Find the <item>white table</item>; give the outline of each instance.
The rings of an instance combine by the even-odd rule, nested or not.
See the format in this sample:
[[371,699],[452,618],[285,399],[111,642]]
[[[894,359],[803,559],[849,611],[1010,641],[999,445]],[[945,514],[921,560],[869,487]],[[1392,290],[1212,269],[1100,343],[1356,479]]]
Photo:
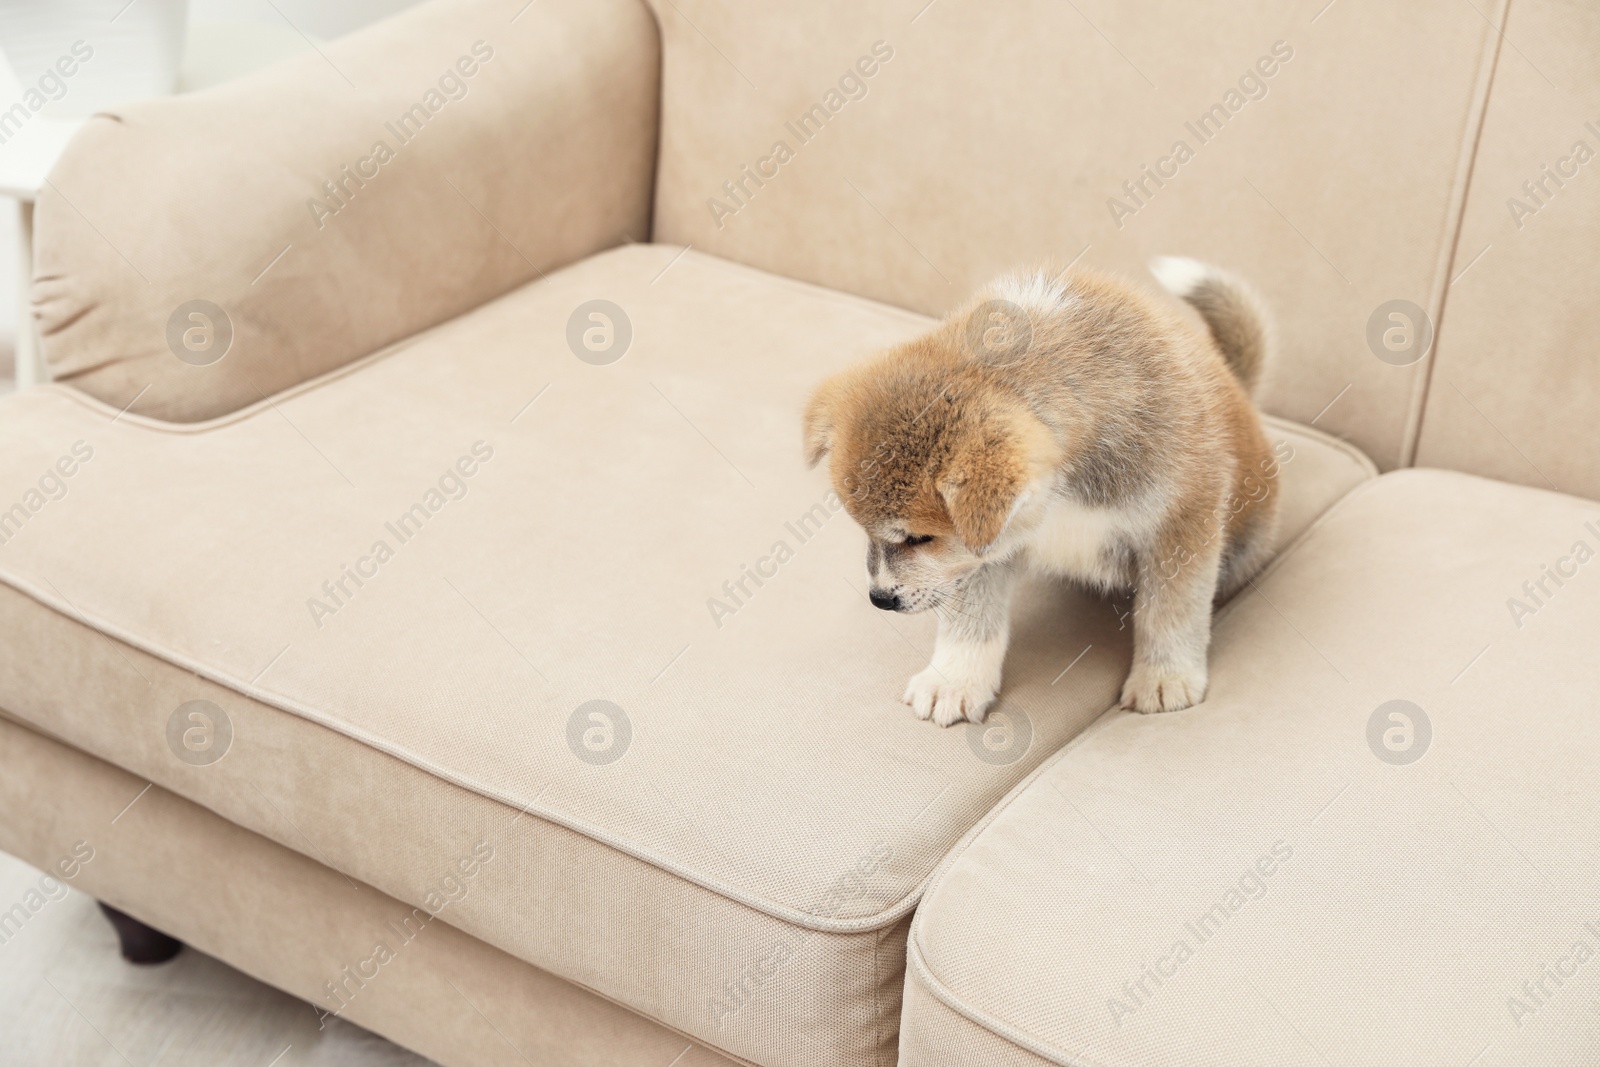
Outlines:
[[15,382],[18,390],[28,388],[46,378],[37,331],[32,312],[30,291],[33,268],[33,215],[34,203],[50,171],[73,135],[86,119],[54,119],[35,114],[0,149],[0,195],[15,198],[18,224],[18,301],[15,352]]

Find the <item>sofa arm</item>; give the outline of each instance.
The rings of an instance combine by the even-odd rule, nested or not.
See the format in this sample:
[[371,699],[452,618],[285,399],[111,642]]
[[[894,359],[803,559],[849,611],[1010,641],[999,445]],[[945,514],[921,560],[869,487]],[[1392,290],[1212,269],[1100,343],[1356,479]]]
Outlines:
[[436,0],[305,55],[211,90],[127,106],[93,118],[71,143],[38,200],[33,302],[52,375],[111,405],[159,419],[189,423],[225,414],[471,309],[556,267],[629,239],[647,239],[657,130],[660,52],[654,18],[639,0]]

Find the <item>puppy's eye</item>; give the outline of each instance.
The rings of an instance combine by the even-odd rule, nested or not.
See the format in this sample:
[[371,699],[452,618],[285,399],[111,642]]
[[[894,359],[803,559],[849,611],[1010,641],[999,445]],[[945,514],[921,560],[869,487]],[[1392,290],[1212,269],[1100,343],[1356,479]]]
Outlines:
[[928,543],[934,540],[934,537],[930,535],[909,535],[901,542],[907,546],[914,546]]

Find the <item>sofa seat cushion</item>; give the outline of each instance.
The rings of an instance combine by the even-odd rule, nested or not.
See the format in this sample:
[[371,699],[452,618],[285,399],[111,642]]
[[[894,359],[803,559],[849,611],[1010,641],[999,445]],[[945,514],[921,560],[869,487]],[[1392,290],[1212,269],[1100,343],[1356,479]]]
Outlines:
[[[0,509],[16,503],[0,554],[0,706],[32,725],[412,904],[443,900],[447,922],[733,1055],[764,1064],[879,1064],[893,1061],[909,915],[939,858],[1022,778],[1115,700],[1129,652],[1114,606],[1047,583],[1023,596],[997,732],[917,723],[897,697],[932,649],[933,619],[887,616],[866,604],[860,535],[800,457],[798,414],[811,386],[828,373],[927,326],[923,317],[670,247],[630,246],[585,261],[354,365],[219,420],[176,426],[117,411],[62,386],[0,400]],[[1373,472],[1361,455],[1312,431],[1274,423],[1285,450],[1285,538]]]
[[1324,1067],[1328,1064],[1529,1065],[1596,1062],[1595,985],[1600,973],[1600,724],[1595,640],[1600,624],[1600,504],[1458,474],[1419,470],[1386,475],[1350,493],[1217,620],[1210,698],[1196,709],[1164,717],[1109,713],[1046,764],[958,847],[931,879],[911,930],[902,1064],[1245,1065]]

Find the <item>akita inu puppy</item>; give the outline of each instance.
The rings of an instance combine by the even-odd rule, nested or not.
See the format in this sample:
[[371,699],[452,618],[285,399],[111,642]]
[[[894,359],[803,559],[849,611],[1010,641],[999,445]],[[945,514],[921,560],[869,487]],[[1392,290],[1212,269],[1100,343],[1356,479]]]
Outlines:
[[1133,591],[1134,661],[1121,693],[1121,706],[1142,712],[1177,711],[1204,699],[1212,604],[1236,591],[1262,567],[1271,552],[1278,503],[1275,460],[1251,397],[1267,360],[1268,324],[1258,297],[1239,279],[1194,260],[1167,258],[1151,265],[1160,283],[1200,312],[1210,336],[1179,313],[1116,279],[1087,271],[1043,269],[1002,278],[929,332],[821,384],[804,415],[805,453],[811,465],[829,456],[832,482],[847,510],[866,532],[871,603],[884,610],[938,613],[939,629],[931,664],[911,679],[903,698],[921,719],[981,721],[1000,688],[1012,585],[1024,565],[1069,577],[1101,591]]

